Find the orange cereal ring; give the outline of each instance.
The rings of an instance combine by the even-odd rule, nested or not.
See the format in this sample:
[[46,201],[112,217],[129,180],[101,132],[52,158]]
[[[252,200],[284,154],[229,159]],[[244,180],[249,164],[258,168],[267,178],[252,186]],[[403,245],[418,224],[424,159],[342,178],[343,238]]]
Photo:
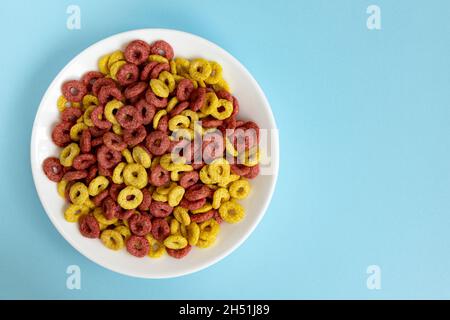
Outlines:
[[260,168],[259,164],[256,165],[252,167],[249,167],[250,169],[249,173],[245,175],[243,176],[248,179],[252,179],[256,178],[259,174],[260,170]]
[[134,256],[139,257],[144,257],[148,254],[149,250],[149,243],[146,238],[141,236],[131,235],[126,241],[126,247],[128,252]]
[[109,189],[109,195],[114,201],[118,201],[117,200],[118,195],[122,189],[126,187],[126,185],[124,184],[116,184],[112,183]]
[[106,189],[106,190],[101,191],[98,195],[94,196],[92,200],[95,206],[98,207],[102,206],[102,201],[109,197],[109,190]]
[[167,134],[168,132],[168,121],[169,119],[167,115],[163,115],[165,116],[161,117],[158,123],[156,130],[158,130]]
[[194,86],[192,81],[187,79],[183,79],[178,83],[176,91],[176,96],[179,101],[183,101],[188,100],[190,96],[194,89]]
[[150,46],[145,41],[139,40],[134,40],[128,44],[124,51],[124,56],[127,62],[134,63],[132,64],[139,65],[143,63],[148,60],[147,59],[150,53]]
[[[137,65],[129,63],[128,63],[124,65],[117,71],[116,77],[120,85],[126,86],[138,81],[139,77],[139,70],[137,66]],[[116,100],[120,100],[122,99],[118,99]]]
[[62,86],[62,92],[64,96],[68,101],[73,102],[81,102],[83,98],[86,94],[87,93],[87,89],[83,82],[82,81],[74,80],[69,80],[71,81],[66,81]]
[[98,97],[100,89],[103,87],[117,87],[115,81],[110,78],[100,78],[96,80],[92,86],[92,91],[94,94],[94,95]]
[[138,207],[138,210],[143,211],[148,211],[151,203],[152,201],[152,197],[150,191],[146,188],[142,188],[141,191],[143,195],[143,199],[141,203]]
[[215,209],[214,217],[213,217],[218,224],[220,224],[224,221],[223,220],[218,211],[216,210]]
[[62,178],[64,174],[63,166],[61,164],[59,159],[55,157],[50,157],[46,159],[45,159],[43,163],[43,169],[45,174],[48,178],[48,179],[52,181],[57,182],[61,181]]
[[98,137],[91,140],[91,146],[94,148],[99,146],[103,144],[103,139],[102,137]]
[[202,184],[195,184],[188,188],[185,193],[184,198],[191,202],[199,200],[205,198],[210,194],[210,190],[206,185]]
[[120,208],[121,209],[118,214],[117,218],[123,220],[123,221],[128,220],[131,216],[135,214],[137,212],[133,209],[127,210]]
[[86,178],[88,174],[89,173],[85,170],[75,170],[73,171],[69,171],[65,173],[62,179],[69,182],[70,181],[80,180]]
[[100,137],[101,139],[102,137],[105,133],[109,131],[108,129],[101,129],[97,127],[93,126],[95,127],[89,127],[89,131],[90,131],[92,137],[96,138]]
[[85,179],[86,183],[86,185],[90,185],[89,184],[97,175],[98,170],[98,166],[94,165],[87,170],[87,175]]
[[190,106],[191,110],[197,112],[203,106],[205,102],[206,90],[205,88],[200,87],[196,89],[191,93],[190,102]]
[[233,101],[233,96],[227,91],[223,89],[216,92],[216,94],[219,99],[223,99],[227,100],[231,102]]
[[216,119],[209,116],[201,120],[202,127],[207,128],[216,128],[222,125],[224,121]]
[[111,198],[112,197],[107,196],[104,200],[102,204],[103,213],[106,218],[106,219],[111,220],[118,217],[119,211],[120,211],[120,207],[118,203]]
[[180,114],[181,112],[189,107],[189,103],[186,101],[183,102],[175,106],[169,113],[170,117],[173,117]]
[[241,176],[245,176],[249,174],[250,172],[250,167],[246,166],[242,164],[231,164],[230,167],[232,173]]
[[101,104],[105,104],[108,102],[113,99],[119,100],[119,101],[123,99],[123,97],[122,93],[117,87],[109,86],[104,86],[100,88],[98,95],[98,99],[100,103]]
[[174,53],[173,49],[170,44],[163,40],[158,40],[151,44],[150,49],[150,54],[159,55],[160,55],[164,57],[169,60],[173,59],[174,55]]
[[112,177],[113,173],[113,168],[106,168],[100,165],[98,165],[98,171],[99,175],[107,177]]

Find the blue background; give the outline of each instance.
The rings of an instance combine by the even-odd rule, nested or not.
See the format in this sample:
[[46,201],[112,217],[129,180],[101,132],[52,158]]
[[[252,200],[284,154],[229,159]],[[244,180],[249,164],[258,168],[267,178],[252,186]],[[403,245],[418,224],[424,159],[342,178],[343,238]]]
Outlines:
[[[450,298],[450,89],[450,3],[446,1],[174,1],[10,1],[0,6],[0,35],[3,43],[0,52],[0,147],[1,187],[0,242],[0,298],[195,298],[370,298]],[[278,185],[267,214],[252,236],[234,253],[216,265],[195,274],[171,280],[142,280],[115,274],[87,260],[65,242],[48,219],[38,199],[32,180],[29,159],[29,145],[33,120],[42,95],[56,74],[74,56],[92,43],[119,32],[146,27],[173,28],[197,34],[219,44],[240,60],[260,83],[271,104],[280,130],[281,158]],[[366,9],[371,3],[381,6],[382,30],[371,31],[366,28]],[[82,290],[66,290],[66,266],[78,264],[82,271]],[[71,3],[81,7],[82,30],[66,29],[66,8]],[[368,290],[366,268],[374,263],[382,269],[381,290]]]

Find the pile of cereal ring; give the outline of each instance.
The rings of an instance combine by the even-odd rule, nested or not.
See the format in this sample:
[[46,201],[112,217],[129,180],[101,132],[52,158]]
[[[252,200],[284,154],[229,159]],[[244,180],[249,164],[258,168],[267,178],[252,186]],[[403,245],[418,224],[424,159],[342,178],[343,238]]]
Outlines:
[[98,61],[98,71],[89,71],[79,80],[69,80],[62,85],[62,94],[57,101],[60,117],[51,134],[53,142],[62,149],[58,157],[49,157],[43,161],[43,170],[49,179],[57,183],[57,192],[69,203],[63,215],[68,222],[78,223],[80,233],[87,238],[99,238],[108,249],[119,250],[125,247],[129,253],[137,257],[161,257],[166,251],[170,257],[181,258],[187,255],[193,246],[204,249],[215,243],[222,222],[235,223],[244,218],[245,210],[237,201],[246,198],[250,191],[249,180],[259,175],[259,127],[255,122],[238,120],[239,104],[222,75],[221,64],[201,58],[190,60],[174,56],[173,47],[161,39],[150,44],[141,40],[133,40],[123,49],[103,56]]

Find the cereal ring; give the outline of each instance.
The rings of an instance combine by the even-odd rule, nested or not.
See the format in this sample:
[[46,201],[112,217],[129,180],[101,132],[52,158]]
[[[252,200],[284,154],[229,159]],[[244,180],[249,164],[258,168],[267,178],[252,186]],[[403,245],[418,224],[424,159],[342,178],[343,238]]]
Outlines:
[[70,130],[70,136],[72,141],[79,141],[81,137],[82,131],[83,131],[89,128],[82,122],[81,123],[77,123],[72,126]]
[[139,96],[143,93],[144,93],[148,86],[149,85],[145,82],[137,82],[135,83],[130,85],[125,89],[124,94],[125,98],[130,99],[132,99]]
[[[93,84],[95,83],[95,81],[99,79],[104,77],[104,76],[101,72],[93,71],[89,71],[82,76],[81,80],[85,86],[88,92],[91,92]],[[83,104],[84,106],[84,102],[83,100]]]
[[128,210],[137,208],[141,203],[143,199],[143,195],[141,191],[137,188],[133,186],[128,186],[126,187],[120,191],[118,196],[117,201],[122,208]]
[[244,209],[241,205],[236,202],[232,201],[227,201],[221,205],[219,209],[219,213],[222,219],[227,222],[230,223],[236,223],[243,219],[245,215],[245,213]]
[[172,235],[179,234],[180,232],[180,223],[175,219],[171,219],[170,222],[170,234]]
[[184,196],[185,199],[189,201],[196,201],[205,198],[209,195],[210,191],[208,187],[205,185],[201,184],[197,184],[188,188]]
[[237,175],[241,176],[245,176],[249,174],[250,172],[250,167],[246,166],[242,164],[231,164],[230,166],[231,172]]
[[250,185],[248,181],[246,180],[240,179],[242,180],[235,181],[230,184],[229,191],[229,195],[234,198],[239,199],[243,199],[247,197],[250,192]]
[[147,255],[149,251],[149,243],[145,237],[138,236],[134,235],[131,235],[126,242],[126,247],[128,252],[134,256],[139,257],[143,257]]
[[200,109],[201,112],[205,114],[211,114],[212,110],[218,109],[217,108],[217,106],[219,102],[219,100],[214,92],[207,92],[205,95],[205,100],[204,104]]
[[65,209],[64,216],[65,220],[69,222],[77,222],[81,216],[85,215],[89,212],[89,208],[88,207],[83,205],[71,204],[71,206],[70,204],[66,210]]
[[205,205],[200,208],[196,210],[191,210],[191,213],[194,214],[204,213],[211,210],[212,208],[213,210],[212,204],[208,202],[206,202]]
[[91,147],[93,147],[94,148],[99,146],[103,144],[103,139],[102,137],[98,137],[91,140]]
[[78,220],[80,233],[85,237],[90,238],[98,238],[100,235],[100,229],[98,221],[91,215],[84,215]]
[[59,147],[64,147],[71,142],[70,131],[72,124],[68,122],[61,122],[55,126],[52,132],[52,141]]
[[145,147],[141,146],[135,146],[132,151],[132,156],[135,162],[147,169],[151,167],[151,157],[149,152]]
[[197,223],[193,222],[191,222],[187,227],[187,238],[189,245],[193,246],[196,245],[199,239],[200,235],[200,228]]
[[250,179],[254,179],[255,178],[259,175],[260,169],[260,167],[258,163],[257,165],[250,167],[249,166],[250,170],[248,174],[244,175],[244,178]]
[[136,129],[138,127],[142,124],[142,118],[140,112],[134,107],[130,105],[128,105],[119,109],[116,115],[116,118],[120,125],[124,128],[130,130]]
[[[138,65],[128,63],[124,65],[117,71],[116,77],[120,85],[126,86],[138,81],[139,77],[139,70],[137,66]],[[120,100],[122,99],[117,99]]]
[[102,225],[102,224],[107,226],[112,225],[114,225],[118,220],[119,219],[115,217],[111,219],[106,218],[106,217],[104,214],[102,207],[97,207],[93,210],[93,214],[97,221]]
[[60,156],[60,162],[63,166],[68,167],[72,166],[74,158],[80,153],[80,149],[78,145],[76,143],[72,143],[68,145],[61,151]]
[[[126,129],[123,130],[123,138],[129,147],[133,147],[139,144],[145,140],[147,134],[144,126],[140,125],[135,129],[130,130]],[[131,153],[130,155],[130,159],[131,157]]]
[[191,251],[192,247],[192,246],[188,244],[187,246],[182,249],[174,249],[166,248],[166,250],[169,256],[174,257],[172,258],[180,259],[186,256]]
[[150,55],[149,54],[148,60],[151,61],[155,61],[159,63],[169,63],[169,60],[164,57],[160,55],[154,54]]
[[174,207],[178,205],[181,201],[185,193],[185,189],[183,187],[179,186],[175,186],[175,187],[171,189],[168,195],[168,204],[172,207]]
[[231,102],[225,99],[219,99],[217,104],[214,109],[211,110],[211,115],[215,118],[219,120],[224,120],[230,117],[233,111],[233,106]]
[[164,202],[156,201],[152,201],[149,208],[150,212],[154,217],[159,218],[163,218],[171,214],[173,210],[173,207]]
[[115,116],[118,110],[123,107],[123,103],[121,101],[113,99],[106,104],[104,110],[104,115],[106,119],[114,125],[118,125],[119,123],[116,118]]
[[152,226],[151,220],[149,216],[145,214],[135,214],[130,217],[128,221],[129,223],[129,227],[132,233],[138,236],[143,236],[151,232]]
[[151,89],[156,96],[162,98],[167,98],[169,95],[169,89],[167,85],[162,81],[158,79],[151,79],[150,81],[150,85]]
[[216,237],[220,230],[220,225],[214,220],[216,219],[210,219],[208,220],[203,222],[199,227],[200,227],[201,237],[205,239],[214,238]]
[[173,49],[170,44],[163,40],[158,40],[151,44],[150,49],[150,54],[159,55],[164,57],[169,60],[172,60],[174,56],[174,53]]
[[81,154],[77,156],[76,156],[73,161],[73,167],[78,170],[83,170],[87,169],[93,165],[96,161],[96,159],[95,155],[91,154]]
[[158,79],[161,81],[166,85],[169,90],[170,93],[173,92],[176,86],[175,80],[174,79],[171,73],[167,71],[163,71],[159,74]]
[[194,86],[191,80],[185,79],[183,79],[178,83],[176,91],[176,96],[179,101],[184,101],[188,100],[190,96],[194,89]]
[[109,130],[112,126],[111,122],[107,121],[108,120],[103,120],[103,116],[104,108],[102,105],[99,105],[91,112],[90,117],[92,122],[95,126],[96,127],[103,130]]
[[109,196],[105,198],[102,204],[103,215],[107,218],[105,219],[111,220],[115,218],[118,218],[118,216],[120,209],[119,205],[110,197]]
[[219,82],[222,77],[222,72],[223,70],[221,65],[216,62],[212,61],[209,62],[209,63],[211,67],[211,72],[208,78],[204,79],[205,83],[210,84],[215,84]]
[[96,107],[96,105],[92,105],[87,108],[86,109],[83,115],[83,122],[89,127],[94,127],[94,125],[91,119],[91,116],[92,112]]
[[212,210],[202,213],[195,214],[190,216],[192,222],[199,223],[212,219],[214,217],[215,213],[216,210]]
[[143,195],[143,199],[141,203],[138,207],[138,210],[143,211],[148,211],[152,200],[151,194],[149,190],[145,188],[144,187],[141,191]]
[[198,172],[194,171],[190,172],[187,172],[183,173],[181,177],[179,182],[182,187],[186,189],[197,183],[197,182],[199,179],[199,177]]
[[150,180],[151,184],[157,187],[162,186],[166,184],[170,181],[170,176],[168,171],[163,168],[158,164],[157,166],[151,169]]
[[150,46],[145,42],[141,40],[135,40],[131,42],[130,42],[125,49],[124,54],[125,58],[127,61],[136,65],[140,65],[146,61],[150,53]]
[[151,123],[155,114],[156,110],[156,108],[152,105],[148,103],[145,99],[140,99],[136,104],[136,108],[141,116],[143,125],[147,125]]
[[123,169],[125,168],[126,164],[125,162],[122,162],[117,165],[116,166],[113,171],[112,181],[116,184],[121,184],[124,182],[123,179]]
[[135,187],[139,189],[140,189],[144,188],[147,184],[148,182],[148,178],[147,173],[145,169],[142,165],[135,163],[131,163],[133,164],[127,164],[123,170],[123,178],[126,185]]
[[113,167],[118,164],[121,160],[122,156],[120,152],[110,149],[107,146],[103,145],[97,150],[97,160],[100,166],[106,169],[109,169]]
[[178,206],[174,208],[173,213],[176,220],[180,223],[185,226],[189,225],[191,222],[190,216],[189,215],[188,210],[180,206]]
[[151,232],[153,237],[157,240],[161,242],[165,240],[170,234],[170,228],[168,223],[165,219],[161,218],[157,218],[152,221],[152,227]]
[[109,189],[109,194],[112,199],[116,201],[119,193],[125,186],[124,184],[117,184],[113,183]]
[[109,190],[103,190],[103,191],[98,194],[98,195],[93,198],[93,202],[96,207],[102,206],[102,202],[109,196]]
[[181,203],[180,201],[180,206],[189,210],[195,210],[201,208],[206,202],[206,198],[201,199],[196,201],[190,201],[186,199],[182,199]]
[[[154,129],[165,133],[168,134],[168,119],[169,119],[167,115],[163,115],[158,122],[156,128]],[[166,110],[162,110],[160,111],[164,111]],[[156,119],[156,116],[155,117]]]
[[108,248],[116,251],[122,249],[124,246],[124,241],[122,235],[117,231],[108,229],[103,231],[102,232],[100,238],[103,244]]
[[99,164],[98,167],[98,171],[99,175],[106,177],[111,178],[113,174],[113,169],[111,168],[106,168]]
[[164,108],[167,106],[168,100],[167,98],[158,98],[150,88],[148,89],[147,90],[145,96],[145,100],[156,108]]
[[94,95],[98,97],[99,95],[100,89],[103,87],[111,87],[115,88],[117,87],[116,83],[113,79],[109,78],[99,78],[101,79],[97,79],[92,86],[92,91],[94,94]]
[[166,247],[167,248],[176,250],[181,249],[182,249],[188,245],[187,239],[180,235],[170,235],[164,240],[164,244]]
[[109,185],[109,181],[106,177],[102,176],[98,176],[92,180],[89,184],[88,189],[89,195],[94,196],[98,195],[100,193],[105,190],[108,186]]
[[212,204],[212,208],[217,209],[221,206],[222,203],[230,200],[230,193],[227,189],[222,187],[223,188],[219,188],[214,192],[213,197]]
[[81,81],[75,80],[71,80],[66,82],[62,85],[62,92],[64,96],[68,101],[73,102],[81,102],[83,97],[87,94],[87,89],[83,82]]
[[145,140],[145,146],[152,154],[156,156],[163,155],[168,149],[170,145],[170,141],[168,136],[164,133],[160,131],[154,131],[147,135],[147,136]]
[[167,63],[160,63],[157,65],[151,70],[150,75],[150,79],[157,79],[162,72],[165,71],[170,71],[170,65]]
[[108,132],[103,135],[103,141],[104,145],[110,149],[115,151],[120,152],[125,149],[127,145],[120,136],[111,132]]
[[114,228],[115,231],[119,232],[119,233],[123,238],[124,239],[128,239],[129,236],[131,236],[131,232],[129,228],[127,226],[123,225],[122,225]]
[[75,171],[69,171],[64,174],[62,179],[66,180],[67,182],[76,180],[80,180],[86,178],[88,174],[86,170],[77,170]]
[[111,69],[113,65],[120,61],[122,61],[125,59],[124,54],[121,50],[117,50],[111,53],[107,63],[107,66],[109,70],[109,73],[111,73]]
[[157,240],[151,235],[149,234],[150,235],[146,235],[146,239],[147,239],[150,245],[149,247],[149,251],[148,256],[152,258],[158,258],[162,256],[166,251],[166,250],[163,244]]
[[81,182],[75,182],[71,187],[69,193],[70,200],[73,204],[77,204],[79,205],[83,204],[87,199],[88,201],[89,196],[87,187]]
[[61,112],[60,116],[62,121],[64,122],[68,122],[72,123],[76,122],[78,118],[82,116],[83,112],[80,108],[72,107],[70,107],[65,109]]
[[204,59],[199,58],[192,61],[191,62],[189,68],[189,74],[192,78],[193,79],[199,81],[204,81],[210,77],[212,70],[211,65]]
[[109,101],[113,99],[120,100],[124,99],[123,98],[122,92],[117,88],[112,86],[104,86],[100,88],[98,96],[99,102],[104,105],[105,104]]
[[192,111],[196,112],[204,105],[206,97],[206,89],[204,88],[198,88],[192,92],[190,98],[190,107]]
[[158,62],[154,61],[147,63],[142,70],[140,76],[140,80],[143,81],[148,81],[150,77],[150,74],[153,68],[158,65]]
[[63,167],[61,164],[59,159],[55,157],[50,157],[46,159],[45,159],[43,163],[43,168],[44,172],[48,179],[54,182],[60,182],[64,174]]

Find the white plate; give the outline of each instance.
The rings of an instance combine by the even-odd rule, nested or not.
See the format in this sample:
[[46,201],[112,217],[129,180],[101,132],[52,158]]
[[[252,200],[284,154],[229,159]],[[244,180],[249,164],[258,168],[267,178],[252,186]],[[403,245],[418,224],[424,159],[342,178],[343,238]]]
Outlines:
[[141,29],[118,34],[98,42],[86,49],[69,62],[52,82],[43,97],[35,118],[31,140],[31,164],[34,181],[41,202],[49,218],[60,233],[72,246],[89,259],[106,268],[127,275],[146,278],[166,278],[184,275],[203,269],[217,262],[232,252],[249,236],[263,216],[271,199],[278,173],[278,135],[273,136],[271,143],[272,174],[259,176],[252,181],[252,194],[242,203],[246,209],[246,218],[239,223],[232,225],[222,224],[220,234],[215,245],[207,249],[193,248],[188,256],[180,260],[174,259],[167,256],[159,259],[144,258],[140,259],[133,257],[124,250],[117,252],[105,248],[100,241],[85,238],[79,233],[77,224],[68,223],[63,217],[64,201],[58,196],[55,183],[48,180],[42,171],[42,161],[50,155],[58,156],[59,150],[51,141],[51,131],[58,119],[58,111],[56,107],[56,101],[60,94],[61,83],[70,79],[79,79],[87,70],[96,70],[98,57],[123,47],[132,39],[142,39],[150,42],[160,39],[166,40],[173,46],[176,56],[191,58],[200,56],[210,60],[218,61],[223,66],[225,79],[229,81],[234,94],[239,99],[241,107],[240,118],[254,120],[263,128],[276,129],[275,121],[268,102],[262,90],[248,71],[231,55],[216,45],[200,37],[180,31],[161,29]]

